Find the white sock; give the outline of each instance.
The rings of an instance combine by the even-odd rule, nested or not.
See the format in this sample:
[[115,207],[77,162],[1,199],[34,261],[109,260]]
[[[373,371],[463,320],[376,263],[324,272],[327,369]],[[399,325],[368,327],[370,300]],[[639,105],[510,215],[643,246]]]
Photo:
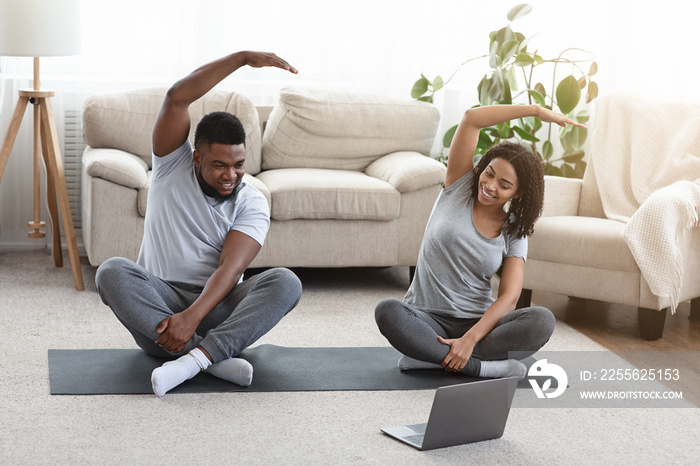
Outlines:
[[488,361],[482,360],[479,377],[496,378],[500,378],[516,376],[520,379],[524,378],[527,372],[526,366],[520,362],[514,359],[508,359],[504,360],[494,360]]
[[398,362],[398,366],[400,370],[425,369],[442,369],[442,367],[438,364],[422,361],[403,355]]
[[153,392],[158,396],[162,396],[169,391],[183,382],[192,378],[198,373],[211,365],[211,361],[207,358],[201,350],[195,348],[187,354],[175,360],[167,362],[153,371],[151,377]]
[[212,364],[206,371],[217,377],[242,386],[247,387],[252,383],[253,371],[253,366],[246,360],[239,358],[230,358],[225,360]]

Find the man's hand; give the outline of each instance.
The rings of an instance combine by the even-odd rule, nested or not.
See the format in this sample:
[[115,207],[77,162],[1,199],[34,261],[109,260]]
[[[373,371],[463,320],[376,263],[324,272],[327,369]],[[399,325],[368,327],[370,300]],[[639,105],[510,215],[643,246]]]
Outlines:
[[268,67],[275,67],[289,71],[294,74],[298,74],[297,70],[284,60],[280,58],[274,53],[245,51],[247,52],[243,52],[245,57],[245,61],[247,65],[255,68]]
[[199,67],[187,76],[178,81],[168,90],[153,128],[152,142],[154,155],[161,157],[168,155],[185,143],[190,132],[191,120],[189,112],[189,106],[207,93],[228,76],[240,68],[246,65],[257,68],[264,67],[276,67],[297,74],[297,70],[273,53],[243,51],[233,53]]
[[162,335],[154,342],[161,347],[171,353],[176,354],[182,352],[194,334],[199,323],[197,319],[193,318],[186,312],[182,312],[171,316],[161,321],[157,327],[156,332]]
[[439,336],[438,340],[443,344],[450,346],[450,351],[441,364],[441,367],[447,371],[454,372],[460,372],[466,365],[474,349],[474,345],[468,338],[450,339],[444,339]]

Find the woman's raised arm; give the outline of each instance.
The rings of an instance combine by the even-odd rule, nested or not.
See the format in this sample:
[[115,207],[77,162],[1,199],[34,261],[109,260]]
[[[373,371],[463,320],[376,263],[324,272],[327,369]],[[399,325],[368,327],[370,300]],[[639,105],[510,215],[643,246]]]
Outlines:
[[581,127],[586,127],[565,116],[537,105],[493,105],[468,109],[464,114],[453,139],[449,152],[445,188],[453,183],[473,168],[473,159],[477,146],[479,135],[481,129],[519,118],[534,116],[545,122],[553,122],[563,127],[569,124]]

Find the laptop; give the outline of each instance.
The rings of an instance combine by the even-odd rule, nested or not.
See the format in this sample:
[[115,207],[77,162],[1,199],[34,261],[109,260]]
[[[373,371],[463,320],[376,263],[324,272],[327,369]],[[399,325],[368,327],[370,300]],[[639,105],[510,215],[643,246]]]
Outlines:
[[429,417],[428,423],[385,428],[380,429],[385,434],[420,450],[428,450],[498,438],[503,435],[518,380],[516,376],[508,378],[491,379],[437,388]]

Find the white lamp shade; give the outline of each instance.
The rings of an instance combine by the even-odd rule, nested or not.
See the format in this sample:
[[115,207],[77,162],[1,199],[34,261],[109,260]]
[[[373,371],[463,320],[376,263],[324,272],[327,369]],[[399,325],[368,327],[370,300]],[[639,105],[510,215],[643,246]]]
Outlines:
[[11,56],[40,57],[73,55],[80,53],[81,46],[80,11],[80,0],[0,0],[0,56]]

